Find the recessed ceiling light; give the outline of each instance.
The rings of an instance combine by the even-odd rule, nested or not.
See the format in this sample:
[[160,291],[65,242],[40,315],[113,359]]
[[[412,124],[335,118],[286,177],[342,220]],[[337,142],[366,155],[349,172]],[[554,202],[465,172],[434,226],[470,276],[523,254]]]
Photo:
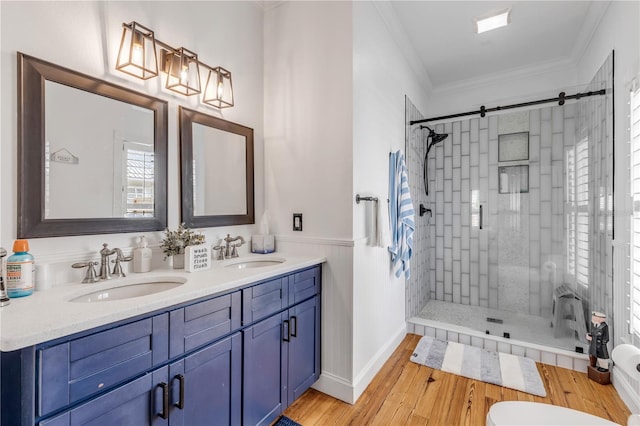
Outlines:
[[476,30],[475,30],[478,34],[498,28],[508,25],[511,21],[510,13],[512,8],[507,8],[482,17],[477,17],[473,19],[476,25]]

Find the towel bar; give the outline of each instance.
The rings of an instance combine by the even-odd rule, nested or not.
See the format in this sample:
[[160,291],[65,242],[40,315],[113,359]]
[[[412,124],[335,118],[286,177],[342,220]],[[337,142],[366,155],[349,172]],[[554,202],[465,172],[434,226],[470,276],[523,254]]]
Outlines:
[[378,202],[378,198],[376,197],[364,196],[360,196],[360,194],[357,194],[355,199],[357,204],[359,204],[361,200],[362,201],[371,201]]

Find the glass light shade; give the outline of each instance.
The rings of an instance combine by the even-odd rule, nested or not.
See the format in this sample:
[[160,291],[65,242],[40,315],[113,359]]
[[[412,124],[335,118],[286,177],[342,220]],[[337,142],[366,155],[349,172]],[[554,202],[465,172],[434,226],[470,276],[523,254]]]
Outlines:
[[209,72],[202,102],[219,109],[220,109],[234,106],[231,72],[221,67],[217,67],[209,70]]
[[167,72],[167,78],[165,88],[187,96],[198,94],[201,92],[201,88],[198,61],[197,54],[194,53],[184,48],[180,48],[172,52],[167,52],[165,55],[166,60],[165,69]]
[[157,76],[158,72],[155,40],[153,31],[135,22],[127,24],[123,24],[123,30],[117,62],[116,69],[128,74],[144,80]]

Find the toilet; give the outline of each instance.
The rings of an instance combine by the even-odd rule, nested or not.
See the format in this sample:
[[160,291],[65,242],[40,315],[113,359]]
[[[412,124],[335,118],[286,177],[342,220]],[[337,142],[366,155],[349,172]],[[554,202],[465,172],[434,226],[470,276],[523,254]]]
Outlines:
[[496,403],[491,406],[486,418],[486,426],[493,426],[550,425],[578,425],[582,426],[619,425],[610,421],[593,415],[568,408],[541,403],[521,401],[506,401]]

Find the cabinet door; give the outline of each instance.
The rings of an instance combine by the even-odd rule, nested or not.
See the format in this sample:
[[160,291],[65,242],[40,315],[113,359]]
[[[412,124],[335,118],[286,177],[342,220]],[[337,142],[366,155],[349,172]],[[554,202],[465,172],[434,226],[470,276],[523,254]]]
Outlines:
[[242,342],[241,334],[237,333],[190,355],[170,366],[171,408],[170,420],[172,426],[202,426],[235,425],[241,424],[241,412]]
[[201,302],[170,312],[170,332],[169,357],[173,358],[208,344],[219,338],[232,333],[241,326],[241,296],[239,291]]
[[320,369],[320,310],[319,295],[294,307],[289,310],[289,317],[291,336],[288,346],[288,396],[287,401],[289,405],[309,388],[319,377]]
[[39,426],[140,426],[148,425],[163,426],[168,424],[168,420],[161,418],[168,415],[167,407],[164,403],[165,397],[164,386],[168,389],[167,376],[168,367],[162,367],[127,384],[55,417],[40,422]]
[[272,316],[244,330],[243,334],[244,350],[243,365],[244,369],[243,382],[243,425],[268,425],[283,411],[286,403],[287,354],[284,350],[283,339],[287,339],[289,333],[286,313],[280,313]]
[[293,274],[289,276],[289,305],[293,305],[320,293],[321,281],[321,268],[318,266]]

